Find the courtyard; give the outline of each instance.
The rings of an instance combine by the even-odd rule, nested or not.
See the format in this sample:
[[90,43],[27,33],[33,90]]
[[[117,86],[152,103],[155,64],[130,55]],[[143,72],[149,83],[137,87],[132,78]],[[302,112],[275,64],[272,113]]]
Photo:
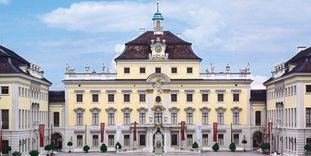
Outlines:
[[[213,152],[199,153],[181,152],[172,152],[170,153],[164,153],[163,156],[186,156],[190,155],[195,156],[203,155],[214,156],[254,156],[263,155],[259,153],[249,152]],[[90,152],[92,153],[57,153],[56,156],[68,156],[72,155],[77,156],[83,156],[87,155],[94,156],[117,156],[115,155],[122,156],[151,156],[155,155],[153,153],[145,152],[138,152],[120,153],[97,153],[93,152],[95,153]]]

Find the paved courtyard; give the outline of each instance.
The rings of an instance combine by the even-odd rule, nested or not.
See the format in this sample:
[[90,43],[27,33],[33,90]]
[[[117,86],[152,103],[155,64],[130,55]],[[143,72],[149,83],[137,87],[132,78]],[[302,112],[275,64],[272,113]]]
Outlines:
[[[258,156],[263,154],[248,152],[216,152],[198,153],[179,152],[177,154],[177,152],[175,153],[164,153],[163,156],[190,156],[188,155],[197,156],[205,155],[212,156]],[[87,156],[85,155],[94,156],[117,156],[115,155],[122,156],[151,156],[155,155],[153,153],[141,152],[132,152],[128,153],[86,153],[57,153],[56,156]]]

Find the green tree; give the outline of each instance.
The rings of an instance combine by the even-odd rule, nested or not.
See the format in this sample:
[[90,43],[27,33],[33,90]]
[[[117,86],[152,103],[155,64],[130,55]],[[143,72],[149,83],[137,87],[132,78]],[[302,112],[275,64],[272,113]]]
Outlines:
[[14,151],[12,154],[12,156],[21,156],[21,153],[17,151]]
[[270,144],[268,143],[264,143],[260,145],[260,147],[265,155],[266,154],[269,152],[270,148]]
[[213,151],[217,152],[219,150],[219,146],[217,142],[212,146]]
[[83,152],[84,150],[87,154],[88,152],[90,149],[91,148],[87,145],[86,144],[83,148]]
[[247,144],[247,140],[244,139],[242,140],[243,148],[244,153],[246,151],[245,148],[245,144]]
[[48,154],[50,152],[52,148],[50,144],[46,145],[44,148],[44,150],[47,151]]
[[306,152],[310,152],[311,150],[311,144],[306,144],[304,147],[304,148]]
[[2,148],[2,153],[5,154],[7,154],[12,150],[10,146],[6,145]]
[[196,141],[192,144],[192,148],[196,149],[200,147],[199,146]]
[[103,143],[100,148],[101,152],[103,152],[103,153],[107,152],[107,146]]
[[39,156],[39,151],[37,150],[33,150],[29,152],[30,156]]
[[68,147],[69,145],[69,153],[71,153],[71,147],[73,144],[70,140],[67,144]]
[[235,152],[236,151],[236,147],[235,143],[231,143],[229,146],[229,148],[231,152]]

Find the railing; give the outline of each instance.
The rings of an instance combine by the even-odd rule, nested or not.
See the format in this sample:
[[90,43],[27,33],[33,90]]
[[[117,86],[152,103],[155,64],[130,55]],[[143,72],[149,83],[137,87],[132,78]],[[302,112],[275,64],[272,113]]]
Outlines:
[[251,74],[249,73],[225,73],[222,72],[218,73],[200,73],[200,78],[205,79],[251,79]]
[[65,80],[103,80],[116,79],[116,75],[118,74],[115,73],[65,73]]

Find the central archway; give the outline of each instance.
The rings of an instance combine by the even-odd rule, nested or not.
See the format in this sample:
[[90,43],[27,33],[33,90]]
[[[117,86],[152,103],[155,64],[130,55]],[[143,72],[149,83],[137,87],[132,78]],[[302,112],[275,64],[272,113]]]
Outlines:
[[259,148],[262,143],[263,143],[263,136],[262,132],[258,131],[254,133],[253,134],[253,148]]
[[63,140],[62,135],[58,132],[56,132],[52,134],[52,142],[55,146],[58,151],[61,151],[62,149],[62,144]]

